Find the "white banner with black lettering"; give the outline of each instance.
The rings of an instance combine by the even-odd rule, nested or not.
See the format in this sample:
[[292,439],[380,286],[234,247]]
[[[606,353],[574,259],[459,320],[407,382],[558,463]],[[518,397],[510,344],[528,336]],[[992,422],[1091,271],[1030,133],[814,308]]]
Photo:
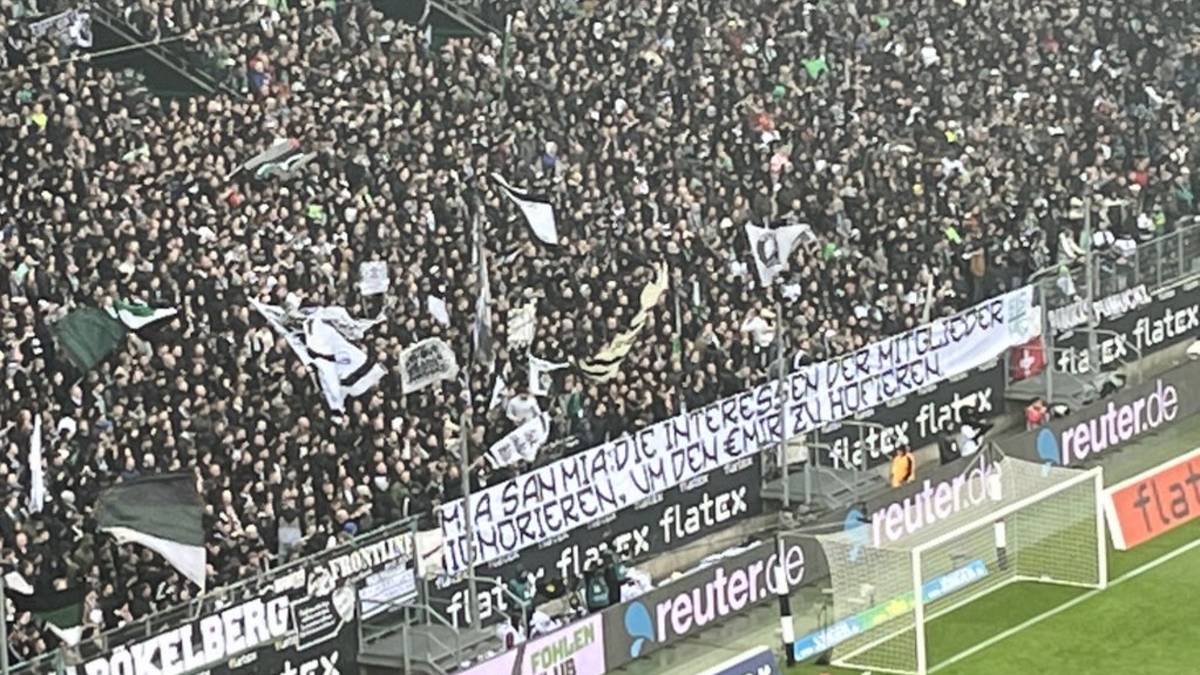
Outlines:
[[458,366],[453,351],[441,338],[427,338],[403,350],[400,357],[400,366],[402,378],[402,389],[405,394],[417,391],[436,382],[454,378],[458,372]]
[[[477,565],[490,562],[609,515],[689,479],[755,453],[781,436],[776,380],[704,407],[675,417],[472,494]],[[957,314],[872,344],[854,353],[799,369],[786,378],[786,417],[788,434],[796,437],[989,362],[1040,333],[1040,320],[1033,306],[1032,286],[984,302]],[[462,499],[439,507],[445,546],[442,553],[448,572],[464,570],[468,542]]]
[[54,36],[61,42],[70,44],[80,48],[89,48],[93,46],[93,41],[90,11],[72,9],[52,16],[37,20],[29,24],[28,28],[30,36],[36,39],[48,35]]
[[543,413],[530,419],[508,434],[489,448],[487,456],[492,465],[497,468],[513,465],[521,460],[532,462],[536,457],[538,452],[548,439],[550,418],[547,414]]

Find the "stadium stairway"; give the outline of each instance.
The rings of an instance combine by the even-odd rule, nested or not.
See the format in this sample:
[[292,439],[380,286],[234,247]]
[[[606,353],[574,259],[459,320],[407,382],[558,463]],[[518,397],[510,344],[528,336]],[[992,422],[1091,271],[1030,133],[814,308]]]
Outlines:
[[468,627],[454,627],[446,623],[413,621],[406,626],[394,624],[374,626],[385,629],[371,638],[372,627],[369,619],[364,625],[358,661],[362,675],[446,675],[459,671],[463,664],[473,663],[492,653],[501,653],[504,649],[494,628],[473,629]]
[[[159,71],[169,74],[170,79],[177,82],[168,88],[189,93],[193,92],[209,95],[219,92],[240,95],[232,86],[218,79],[198,66],[194,58],[187,50],[182,42],[176,41],[165,43],[149,42],[122,17],[99,6],[93,6],[91,10],[92,19],[96,26],[97,48],[103,49],[141,45],[134,53],[144,55],[154,61]],[[113,65],[108,62],[129,62],[129,58],[118,55],[101,57],[100,64]]]

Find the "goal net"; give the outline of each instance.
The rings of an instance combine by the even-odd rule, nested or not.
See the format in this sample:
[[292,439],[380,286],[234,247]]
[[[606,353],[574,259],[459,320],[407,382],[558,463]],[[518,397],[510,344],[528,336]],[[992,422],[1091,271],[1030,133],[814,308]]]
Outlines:
[[[873,514],[864,514],[860,525],[817,538],[829,562],[834,619],[821,628],[809,647],[830,651],[833,665],[879,672],[925,674],[937,665],[930,658],[926,631],[933,620],[1017,581],[1103,588],[1107,582],[1101,468],[1083,471],[1054,467],[1001,456],[997,459],[980,455],[966,473],[935,485],[925,482],[924,489]],[[953,632],[953,617],[949,617],[945,629]]]

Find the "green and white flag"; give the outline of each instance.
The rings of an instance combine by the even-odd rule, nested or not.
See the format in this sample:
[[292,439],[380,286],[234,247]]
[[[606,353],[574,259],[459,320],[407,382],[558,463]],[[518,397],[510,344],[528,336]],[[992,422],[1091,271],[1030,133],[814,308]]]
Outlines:
[[70,360],[82,371],[88,371],[118,347],[124,339],[128,330],[122,323],[101,310],[93,307],[82,307],[72,311],[54,325],[53,331]]
[[178,310],[174,308],[153,308],[139,301],[125,301],[115,300],[113,304],[113,313],[128,328],[135,331],[160,321],[166,320],[178,314]]
[[197,491],[194,477],[186,472],[143,477],[117,484],[103,491],[98,498],[96,517],[101,530],[114,536],[120,544],[138,543],[160,554],[174,567],[204,590],[206,575],[206,553],[202,523],[203,503]]

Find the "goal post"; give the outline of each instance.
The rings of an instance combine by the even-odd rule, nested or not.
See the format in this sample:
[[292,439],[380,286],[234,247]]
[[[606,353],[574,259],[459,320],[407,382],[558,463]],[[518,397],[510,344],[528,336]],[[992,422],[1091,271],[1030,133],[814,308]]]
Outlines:
[[832,665],[890,673],[925,675],[938,666],[931,654],[928,631],[932,622],[1011,584],[1032,582],[1101,589],[1107,585],[1105,522],[1103,512],[1103,475],[1100,467],[1085,471],[1048,466],[1002,456],[982,460],[949,487],[927,485],[904,502],[864,516],[863,526],[817,537],[829,564],[835,621],[813,640],[831,652]]

